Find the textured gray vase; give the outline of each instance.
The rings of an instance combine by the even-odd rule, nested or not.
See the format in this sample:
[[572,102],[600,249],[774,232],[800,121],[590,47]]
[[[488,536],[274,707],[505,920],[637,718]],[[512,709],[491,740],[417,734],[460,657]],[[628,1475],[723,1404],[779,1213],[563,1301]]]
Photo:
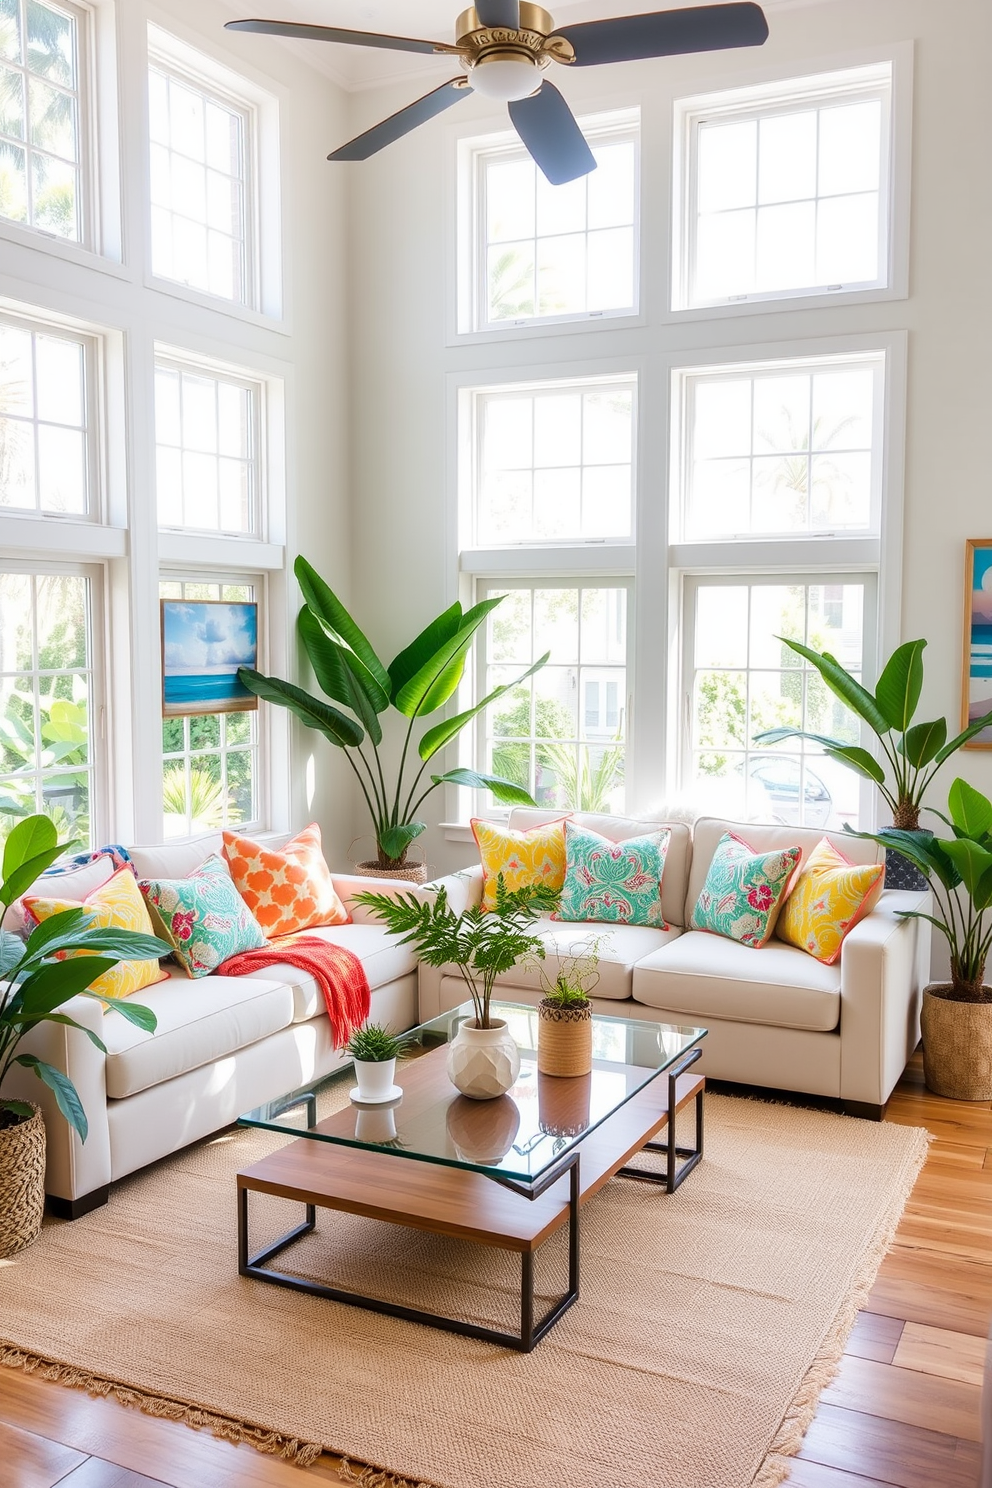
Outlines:
[[519,1050],[505,1023],[495,1019],[491,1028],[476,1027],[474,1021],[463,1023],[448,1048],[447,1074],[461,1094],[476,1100],[492,1099],[506,1093],[516,1081],[520,1067]]

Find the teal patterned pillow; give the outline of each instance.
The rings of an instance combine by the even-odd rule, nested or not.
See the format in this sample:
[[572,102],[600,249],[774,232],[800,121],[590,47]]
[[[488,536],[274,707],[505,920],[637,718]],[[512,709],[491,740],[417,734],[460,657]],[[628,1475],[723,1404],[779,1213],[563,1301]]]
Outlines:
[[139,885],[147,903],[160,924],[164,937],[172,944],[176,958],[191,978],[206,976],[225,960],[239,952],[264,947],[267,943],[264,933],[236,890],[227,865],[218,854],[212,854],[188,878],[177,880],[140,879]]
[[756,854],[747,843],[732,833],[725,833],[718,844],[691,919],[691,928],[715,933],[755,948],[763,946],[770,937],[793,874],[802,856],[799,846]]
[[566,818],[565,823],[566,871],[559,909],[553,918],[564,921],[586,921],[647,926],[668,930],[661,909],[661,882],[671,833],[667,828],[617,843]]

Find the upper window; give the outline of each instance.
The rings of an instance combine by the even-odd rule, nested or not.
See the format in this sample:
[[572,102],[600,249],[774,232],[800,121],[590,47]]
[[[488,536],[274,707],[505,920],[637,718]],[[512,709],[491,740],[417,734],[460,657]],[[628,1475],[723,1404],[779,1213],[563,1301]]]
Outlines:
[[85,516],[90,506],[90,458],[88,424],[90,342],[85,338],[50,329],[38,329],[19,321],[0,319],[0,507],[51,514]]
[[259,451],[259,429],[262,392],[261,385],[161,357],[157,359],[155,385],[158,513],[160,527],[246,536],[258,535],[261,474]]
[[474,543],[479,546],[627,538],[632,532],[634,382],[627,377],[586,382],[552,383],[482,391],[474,393]]
[[686,371],[678,375],[675,397],[681,401],[681,479],[673,485],[681,492],[681,540],[689,541],[750,537],[867,534],[879,530],[884,354],[872,353]]
[[677,106],[682,128],[683,179],[680,283],[675,282],[675,308],[883,287],[888,283],[889,159],[892,67],[888,63],[683,102]]
[[213,88],[207,81],[193,77],[156,57],[149,71],[152,273],[220,298],[251,305],[255,300],[250,201],[252,116],[250,107]]
[[0,216],[73,241],[83,240],[82,164],[81,33],[83,14],[72,6],[48,4],[43,0],[0,0]]
[[551,186],[519,143],[480,150],[474,154],[475,203],[474,306],[465,329],[488,329],[502,325],[634,311],[637,306],[637,115],[628,113],[607,121],[585,121],[582,127],[598,164],[590,174],[563,186]]

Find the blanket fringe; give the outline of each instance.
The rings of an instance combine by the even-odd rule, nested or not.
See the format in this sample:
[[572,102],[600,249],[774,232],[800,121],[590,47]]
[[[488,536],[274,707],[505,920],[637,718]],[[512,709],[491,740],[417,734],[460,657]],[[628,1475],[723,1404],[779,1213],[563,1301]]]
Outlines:
[[192,1428],[209,1430],[214,1436],[236,1444],[245,1443],[264,1453],[275,1456],[302,1467],[312,1466],[323,1453],[323,1445],[289,1437],[167,1397],[146,1393],[104,1377],[0,1343],[0,1366],[22,1371],[70,1388],[80,1389],[95,1397],[110,1398],[125,1406],[139,1409],[150,1416],[180,1422]]

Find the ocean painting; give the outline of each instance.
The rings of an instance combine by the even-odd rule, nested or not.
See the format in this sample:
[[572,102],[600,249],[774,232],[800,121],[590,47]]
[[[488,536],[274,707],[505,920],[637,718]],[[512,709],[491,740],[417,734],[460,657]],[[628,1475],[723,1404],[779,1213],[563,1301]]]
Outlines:
[[[967,646],[964,695],[963,727],[992,711],[992,540],[969,540],[966,549],[966,626]],[[992,748],[992,726],[982,730],[967,747]]]
[[257,698],[238,681],[237,668],[257,666],[257,603],[251,602],[187,601],[162,600],[163,717],[171,717],[257,709]]

